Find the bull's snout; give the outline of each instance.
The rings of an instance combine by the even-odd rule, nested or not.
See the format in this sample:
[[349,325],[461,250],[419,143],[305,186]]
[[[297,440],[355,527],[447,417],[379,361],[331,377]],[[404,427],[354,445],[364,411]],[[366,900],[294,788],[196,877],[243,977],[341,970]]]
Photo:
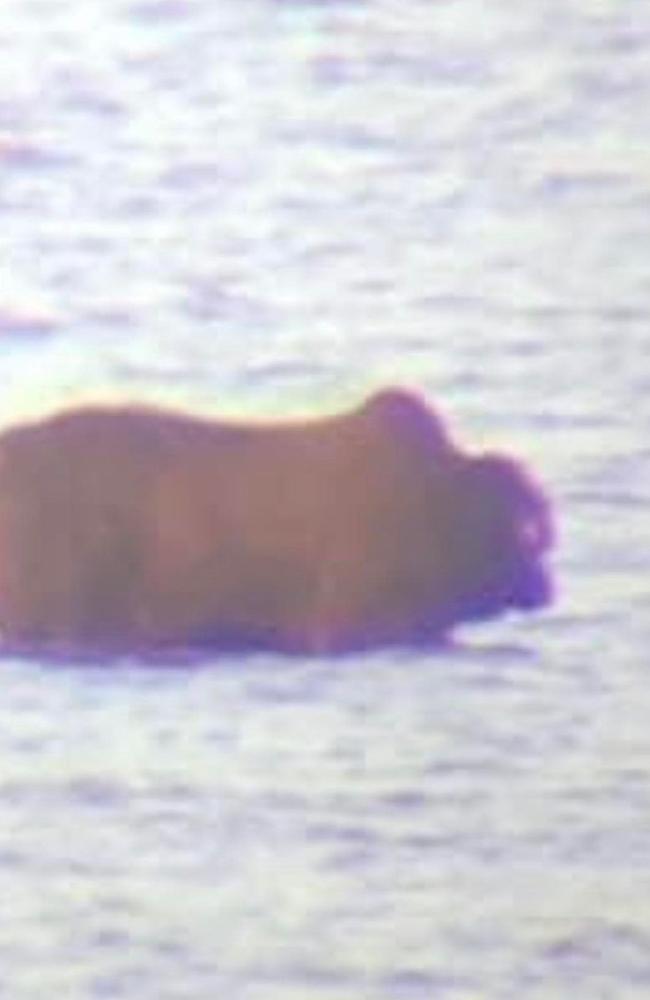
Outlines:
[[555,533],[547,506],[536,512],[537,516],[525,518],[519,526],[517,534],[517,555],[513,575],[512,602],[515,607],[531,610],[546,606],[552,601],[553,595],[552,578],[544,557],[553,545]]
[[548,605],[552,601],[553,591],[550,573],[544,564],[538,561],[521,566],[513,579],[512,596],[512,606],[525,610],[532,610],[541,608]]

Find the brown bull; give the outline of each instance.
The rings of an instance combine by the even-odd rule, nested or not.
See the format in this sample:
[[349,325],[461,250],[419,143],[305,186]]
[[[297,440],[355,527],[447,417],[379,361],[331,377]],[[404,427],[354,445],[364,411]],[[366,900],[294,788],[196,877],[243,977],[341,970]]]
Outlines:
[[262,424],[219,422],[145,408],[90,408],[74,410],[0,434],[0,629],[4,645],[49,650],[122,649],[145,650],[209,643],[217,647],[260,646],[283,651],[335,652],[386,644],[439,641],[456,622],[491,615],[509,607],[534,608],[549,599],[549,583],[542,559],[551,541],[548,508],[540,491],[514,461],[498,456],[468,457],[450,442],[438,417],[415,396],[397,389],[376,394],[354,411],[317,420]]

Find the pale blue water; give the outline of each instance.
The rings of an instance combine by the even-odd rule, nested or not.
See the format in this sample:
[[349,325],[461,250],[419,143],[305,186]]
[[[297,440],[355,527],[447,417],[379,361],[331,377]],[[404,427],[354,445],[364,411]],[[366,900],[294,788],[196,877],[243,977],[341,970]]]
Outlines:
[[0,717],[0,997],[18,1000],[104,998],[134,1000],[557,1000],[644,1000],[650,994],[650,517],[650,10],[642,3],[373,0],[142,0],[4,0],[0,14],[0,411],[3,423],[62,401],[104,394],[160,400],[231,413],[295,412],[347,402],[377,383],[399,381],[419,387],[444,410],[462,440],[506,447],[530,461],[557,500],[561,523],[558,604],[545,615],[508,618],[460,632],[458,648],[436,654],[381,653],[336,662],[227,657],[187,671],[123,664],[116,671],[3,660]]

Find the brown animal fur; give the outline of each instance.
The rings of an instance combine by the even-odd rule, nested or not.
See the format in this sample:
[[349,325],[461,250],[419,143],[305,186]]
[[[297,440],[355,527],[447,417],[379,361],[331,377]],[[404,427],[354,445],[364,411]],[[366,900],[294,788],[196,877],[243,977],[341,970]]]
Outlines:
[[[548,586],[538,558],[549,543],[547,510],[539,492],[513,462],[497,457],[469,458],[453,446],[437,416],[418,398],[400,390],[386,390],[352,412],[316,420],[254,425],[212,421],[146,408],[86,408],[65,413],[0,434],[0,629],[7,645],[50,648],[147,649],[204,642],[263,646],[288,651],[321,652],[440,638],[455,621],[494,613],[509,605],[534,606],[548,599]],[[526,523],[536,538],[524,544],[519,528]]]

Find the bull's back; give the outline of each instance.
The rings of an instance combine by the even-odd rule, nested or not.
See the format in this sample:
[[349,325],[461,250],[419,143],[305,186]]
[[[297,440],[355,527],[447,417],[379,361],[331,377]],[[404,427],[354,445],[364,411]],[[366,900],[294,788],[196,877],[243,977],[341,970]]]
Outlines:
[[304,432],[293,426],[260,428],[214,423],[149,410],[80,410],[0,435],[0,624],[6,637],[27,640],[126,642],[184,641],[222,633],[274,632],[298,643],[311,626],[320,562],[333,539],[345,533],[345,503],[339,489],[341,465],[345,466],[345,434],[316,422]]

